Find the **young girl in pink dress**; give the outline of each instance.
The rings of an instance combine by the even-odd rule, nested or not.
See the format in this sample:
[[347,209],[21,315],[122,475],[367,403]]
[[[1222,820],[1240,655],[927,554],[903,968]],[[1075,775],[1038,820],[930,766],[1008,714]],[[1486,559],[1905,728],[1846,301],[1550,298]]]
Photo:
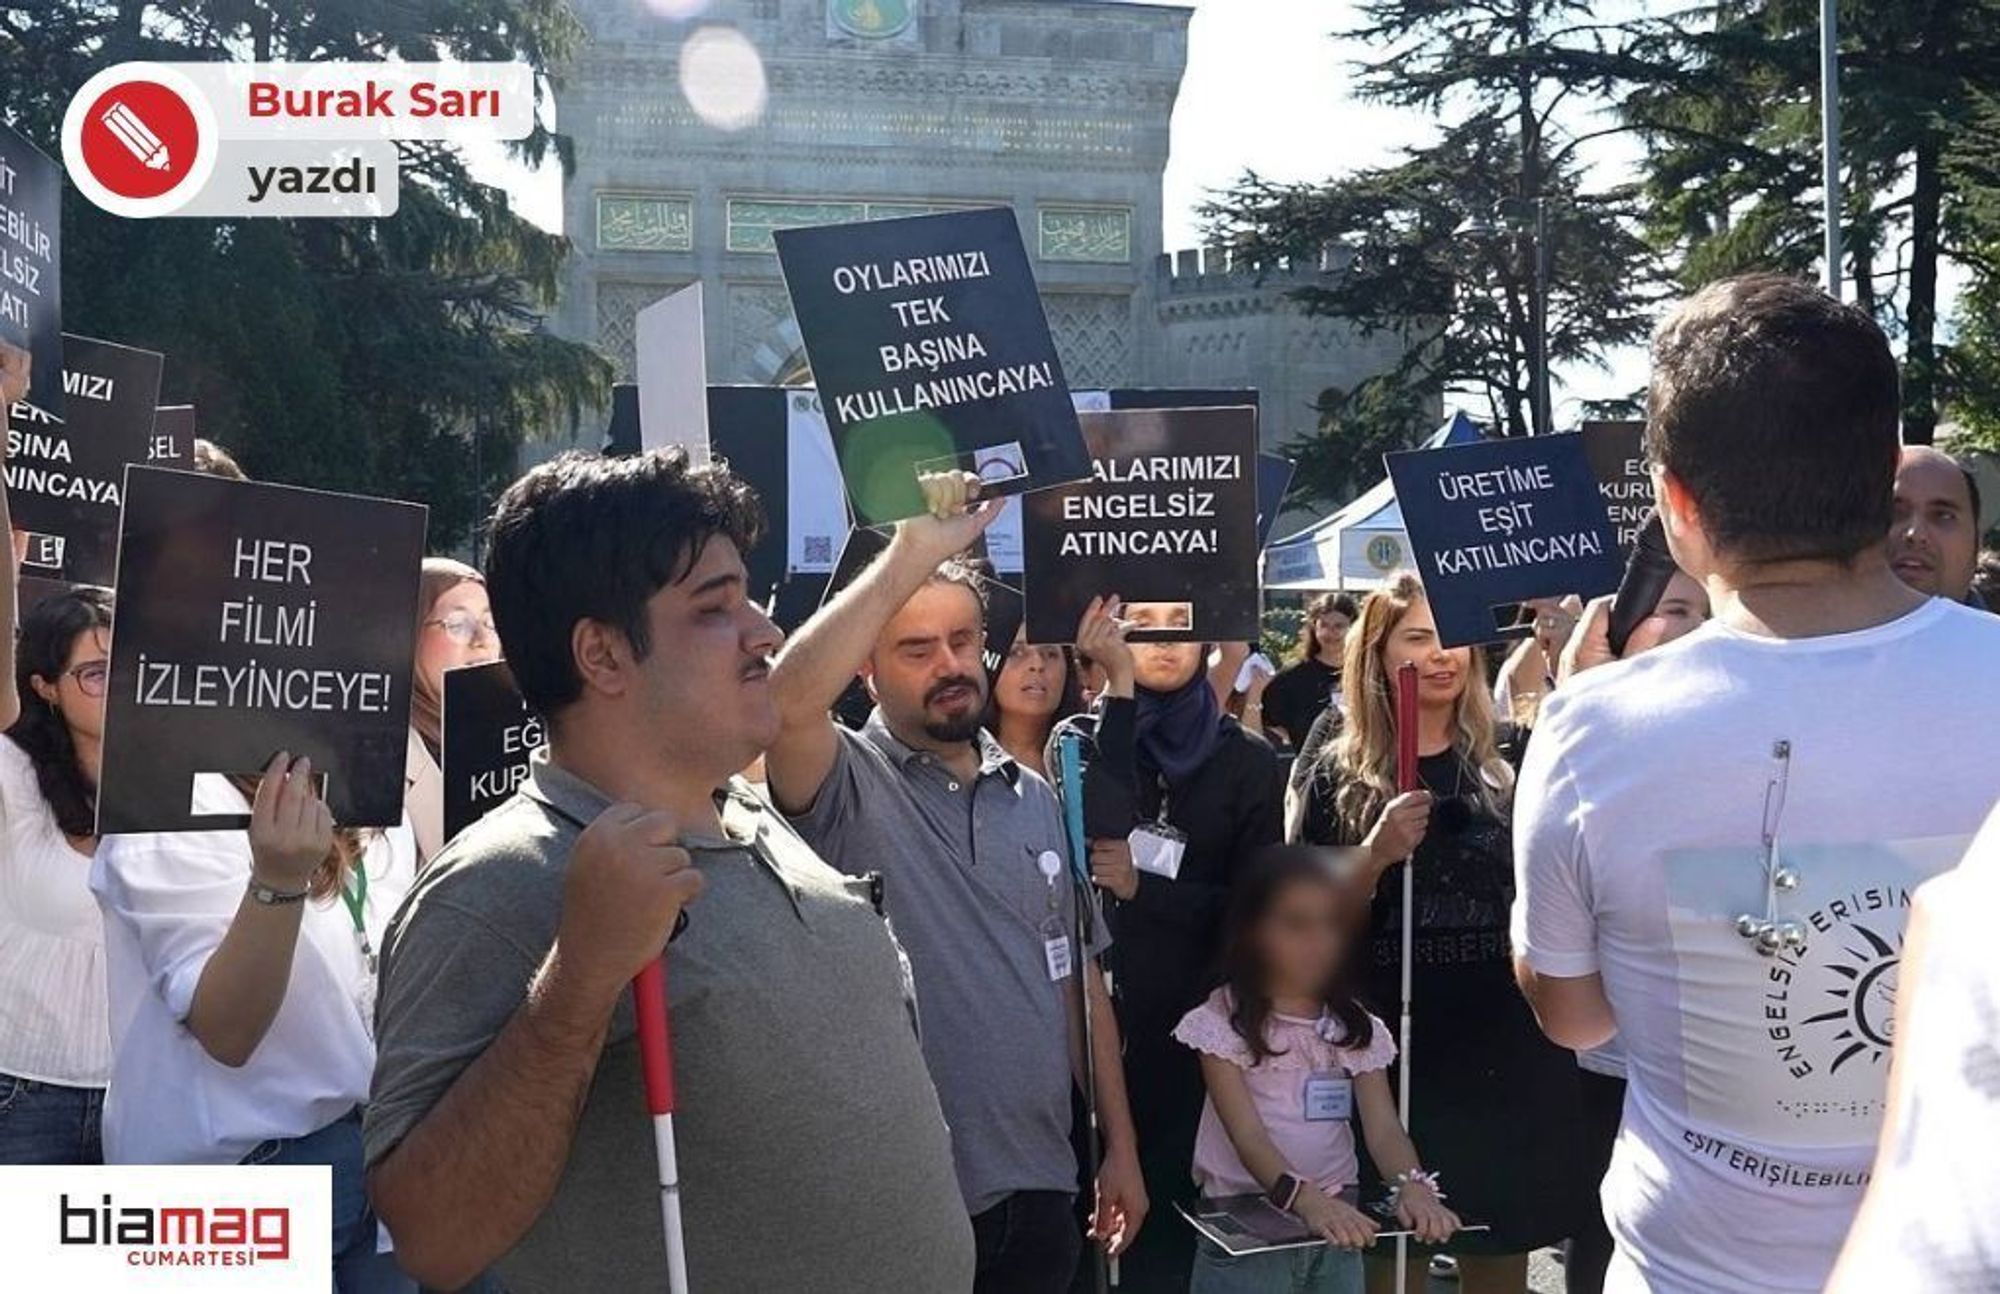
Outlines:
[[1358,1169],[1353,1122],[1357,1116],[1371,1156],[1394,1186],[1396,1218],[1425,1242],[1443,1241],[1461,1224],[1443,1204],[1436,1177],[1425,1173],[1400,1120],[1386,1072],[1397,1051],[1388,1028],[1339,988],[1353,922],[1342,900],[1339,851],[1291,845],[1266,851],[1235,885],[1224,933],[1225,984],[1179,1023],[1174,1036],[1200,1053],[1208,1094],[1198,1131],[1193,1170],[1205,1199],[1259,1193],[1327,1239],[1327,1247],[1285,1249],[1234,1257],[1203,1239],[1191,1281],[1191,1294],[1358,1294],[1363,1288],[1362,1250],[1373,1244],[1378,1227],[1356,1202]]

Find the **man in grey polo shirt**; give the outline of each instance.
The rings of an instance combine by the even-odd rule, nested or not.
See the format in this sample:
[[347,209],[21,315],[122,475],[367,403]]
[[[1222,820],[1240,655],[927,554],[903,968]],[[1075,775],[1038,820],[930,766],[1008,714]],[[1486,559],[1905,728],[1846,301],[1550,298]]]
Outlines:
[[[1120,1041],[1095,954],[1072,948],[1076,914],[1060,812],[1048,784],[1014,762],[980,726],[988,687],[982,662],[983,610],[976,582],[952,560],[990,523],[994,505],[966,506],[977,478],[956,474],[925,481],[933,514],[902,523],[882,557],[805,626],[777,663],[772,682],[784,728],[765,761],[772,796],[824,858],[849,874],[881,873],[891,923],[910,953],[921,1011],[923,1046],[951,1131],[957,1173],[978,1249],[978,1291],[1056,1294],[1067,1289],[1082,1246],[1072,1207],[1078,1172],[1070,1139],[1072,1082],[1081,1060],[1071,1027],[1081,988],[1093,1001],[1098,1106],[1106,1143],[1092,1230],[1113,1254],[1130,1244],[1146,1213],[1146,1200],[1124,1087]],[[859,670],[879,707],[859,734],[836,727],[828,710]]]
[[916,1039],[907,965],[863,886],[828,867],[732,775],[777,733],[767,662],[781,635],[747,598],[741,551],[754,541],[762,518],[750,491],[721,467],[692,469],[676,450],[621,461],[571,456],[536,469],[510,489],[497,509],[488,577],[498,628],[523,696],[547,722],[551,743],[518,795],[454,841],[419,882],[385,939],[377,1022],[379,1059],[364,1131],[372,1197],[410,1273],[433,1287],[458,1288],[488,1268],[512,1291],[665,1289],[666,1278],[653,1143],[626,984],[664,946],[690,900],[701,897],[668,951],[688,1274],[697,1291],[964,1291],[973,1285],[973,1241],[955,1191],[947,1130]]

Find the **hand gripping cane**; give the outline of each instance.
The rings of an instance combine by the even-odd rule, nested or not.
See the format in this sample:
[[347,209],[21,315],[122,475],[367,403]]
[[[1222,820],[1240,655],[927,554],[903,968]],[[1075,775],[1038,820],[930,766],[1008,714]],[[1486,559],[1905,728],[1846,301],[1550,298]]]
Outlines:
[[660,1197],[670,1294],[688,1294],[681,1198],[673,1124],[675,1097],[664,956],[646,964],[632,983],[637,1033],[648,1109],[653,1122],[660,1186]]
[[[1398,1107],[1405,1128],[1411,1128],[1411,1061],[1414,910],[1413,858],[1403,860],[1402,893],[1400,1054]],[[1397,668],[1396,683],[1397,788],[1400,794],[1421,789],[1418,761],[1418,671],[1415,664],[1407,661]],[[1408,1235],[1400,1234],[1397,1239],[1395,1288],[1398,1294],[1407,1294]]]

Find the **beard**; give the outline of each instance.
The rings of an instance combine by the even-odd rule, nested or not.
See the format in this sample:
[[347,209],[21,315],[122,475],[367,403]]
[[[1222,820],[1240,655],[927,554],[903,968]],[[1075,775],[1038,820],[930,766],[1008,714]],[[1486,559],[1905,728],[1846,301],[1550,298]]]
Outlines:
[[[940,681],[927,692],[924,699],[925,715],[922,729],[932,740],[944,743],[958,743],[973,740],[983,726],[986,692],[982,681],[970,676],[958,676]],[[933,715],[930,707],[942,692],[961,687],[969,689],[973,696],[973,702],[964,713],[956,715]]]

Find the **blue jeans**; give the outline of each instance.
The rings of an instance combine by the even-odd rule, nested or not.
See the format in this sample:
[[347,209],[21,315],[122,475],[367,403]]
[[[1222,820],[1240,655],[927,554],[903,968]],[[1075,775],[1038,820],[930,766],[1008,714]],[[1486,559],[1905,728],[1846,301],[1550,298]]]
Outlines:
[[0,1165],[94,1165],[102,1163],[101,1122],[104,1089],[71,1087],[0,1074]]
[[1190,1285],[1190,1294],[1362,1294],[1365,1284],[1360,1252],[1323,1246],[1232,1256],[1203,1237],[1198,1244]]
[[377,1253],[378,1224],[365,1190],[360,1114],[357,1110],[305,1137],[266,1141],[243,1159],[245,1165],[332,1166],[332,1201],[334,1284],[337,1294],[414,1294],[418,1286],[397,1267],[393,1253]]

